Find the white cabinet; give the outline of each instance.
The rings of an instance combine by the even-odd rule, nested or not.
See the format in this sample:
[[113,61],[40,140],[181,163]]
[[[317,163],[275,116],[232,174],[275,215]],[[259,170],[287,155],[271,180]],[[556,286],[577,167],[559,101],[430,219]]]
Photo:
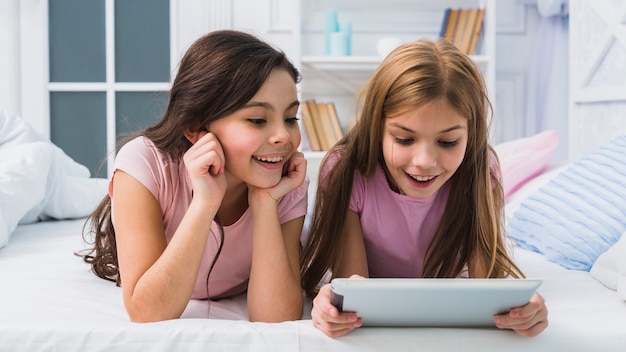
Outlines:
[[[438,38],[446,8],[466,8],[477,7],[486,8],[482,32],[477,49],[478,54],[471,57],[477,62],[484,74],[492,104],[495,104],[495,11],[496,0],[344,0],[340,1],[324,0],[311,1],[300,0],[300,55],[295,61],[300,63],[303,76],[301,87],[301,98],[335,102],[342,125],[347,126],[355,116],[355,99],[359,91],[383,58],[377,54],[376,45],[380,38],[392,37],[404,42],[425,38],[434,39]],[[350,22],[352,29],[352,56],[330,56],[324,54],[325,37],[324,32],[325,12],[330,9],[337,10],[339,22]],[[316,153],[310,152],[307,156],[324,155],[320,152]],[[302,149],[307,150],[306,143]]]

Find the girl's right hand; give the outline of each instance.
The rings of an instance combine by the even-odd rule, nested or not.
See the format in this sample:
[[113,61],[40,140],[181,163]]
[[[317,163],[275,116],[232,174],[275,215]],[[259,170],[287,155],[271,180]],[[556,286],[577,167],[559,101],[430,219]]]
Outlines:
[[204,200],[214,205],[217,209],[221,204],[227,186],[226,177],[224,172],[225,162],[224,153],[221,144],[215,135],[209,132],[201,132],[198,139],[187,151],[184,155],[183,160],[191,180],[194,200]]
[[331,284],[329,283],[321,287],[317,295],[314,299],[311,314],[313,325],[330,337],[337,337],[342,336],[361,326],[362,322],[358,317],[356,313],[348,312],[340,312],[331,304]]

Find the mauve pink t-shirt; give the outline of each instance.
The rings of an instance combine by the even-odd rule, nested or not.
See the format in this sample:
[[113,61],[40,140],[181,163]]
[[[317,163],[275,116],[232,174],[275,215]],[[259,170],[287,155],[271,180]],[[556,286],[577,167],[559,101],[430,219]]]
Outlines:
[[437,229],[446,206],[449,190],[449,184],[445,183],[434,195],[426,199],[416,199],[395,192],[390,188],[383,170],[379,165],[372,178],[365,178],[359,172],[355,172],[354,183],[351,196],[350,209],[359,214],[364,240],[370,277],[397,278],[412,278],[421,277],[425,255],[429,245]]
[[[354,180],[349,208],[359,215],[366,253],[368,266],[369,276],[375,278],[417,278],[422,276],[423,264],[427,249],[437,229],[446,206],[449,192],[449,183],[445,183],[443,187],[432,196],[426,199],[416,199],[395,192],[390,188],[383,170],[380,164],[372,177],[366,178],[356,169],[354,173]],[[325,165],[321,175],[325,176],[334,167],[339,157],[338,154],[332,154]]]
[[[138,180],[155,196],[162,209],[166,240],[170,242],[192,199],[192,190],[191,183],[182,159],[176,160],[157,149],[151,141],[144,137],[138,137],[124,145],[117,154],[114,168],[124,171]],[[194,299],[217,298],[240,294],[246,291],[251,268],[252,246],[252,217],[248,208],[234,224],[224,227],[224,242],[222,250],[209,279],[207,298],[206,279],[209,268],[218,248],[220,236],[218,224],[213,222],[192,296]],[[309,182],[307,177],[302,185],[286,195],[279,201],[278,210],[281,224],[305,215],[307,210],[307,190]],[[109,185],[109,195],[112,191],[113,179]]]

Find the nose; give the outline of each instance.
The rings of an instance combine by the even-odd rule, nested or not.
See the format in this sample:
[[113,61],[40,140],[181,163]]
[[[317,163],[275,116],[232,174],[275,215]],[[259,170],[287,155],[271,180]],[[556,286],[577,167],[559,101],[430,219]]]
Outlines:
[[290,133],[284,123],[277,123],[273,129],[270,138],[270,143],[275,144],[281,144],[285,143],[289,140],[290,136]]
[[426,143],[417,143],[413,151],[412,163],[417,167],[425,170],[435,167],[437,164],[438,157],[436,148]]

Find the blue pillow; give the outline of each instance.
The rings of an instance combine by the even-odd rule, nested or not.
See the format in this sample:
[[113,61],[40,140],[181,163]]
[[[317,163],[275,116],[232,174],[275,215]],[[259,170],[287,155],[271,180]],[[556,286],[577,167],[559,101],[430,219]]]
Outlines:
[[621,236],[626,230],[626,135],[616,138],[587,156],[578,160],[524,201],[507,224],[506,233],[522,247],[542,254],[548,259],[568,269],[589,271],[598,257],[619,240]]

